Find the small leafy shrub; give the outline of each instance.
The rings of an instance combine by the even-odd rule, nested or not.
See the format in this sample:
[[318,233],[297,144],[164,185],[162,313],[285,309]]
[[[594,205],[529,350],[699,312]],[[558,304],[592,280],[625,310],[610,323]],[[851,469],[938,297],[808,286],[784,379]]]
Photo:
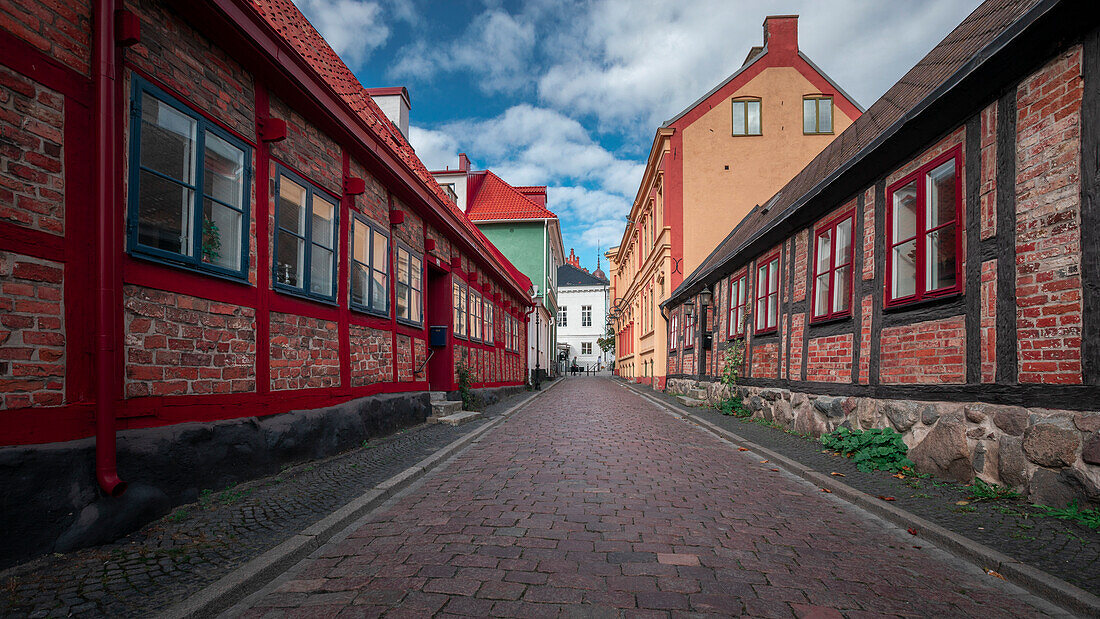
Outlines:
[[915,465],[907,456],[907,448],[900,434],[891,428],[865,430],[852,430],[843,426],[821,437],[821,442],[824,446],[840,453],[846,457],[852,457],[858,469],[862,471],[883,470],[891,472],[898,472],[907,468],[911,468]]
[[970,499],[975,502],[980,501],[986,501],[1009,500],[1017,499],[1020,495],[1009,488],[994,484],[989,484],[978,478],[974,478],[973,482],[970,487]]
[[168,521],[175,523],[181,522],[186,520],[190,518],[190,512],[186,509],[180,508],[171,513],[167,518]]
[[722,414],[743,418],[751,416],[751,412],[744,405],[743,400],[740,395],[734,394],[729,398],[716,404],[718,409]]
[[1071,521],[1094,530],[1100,529],[1100,510],[1092,508],[1081,508],[1076,500],[1065,508],[1059,509],[1041,505],[1037,506],[1047,511],[1040,516],[1052,517],[1058,519]]
[[738,340],[731,343],[725,352],[723,374],[721,380],[722,384],[726,385],[731,395],[726,400],[719,402],[716,406],[722,414],[743,418],[751,416],[751,412],[744,405],[742,397],[738,394],[736,386],[743,363],[744,346],[742,342]]
[[470,371],[465,358],[460,360],[457,366],[457,372],[459,391],[461,399],[463,403],[463,410],[476,410],[476,398],[471,389],[472,380]]

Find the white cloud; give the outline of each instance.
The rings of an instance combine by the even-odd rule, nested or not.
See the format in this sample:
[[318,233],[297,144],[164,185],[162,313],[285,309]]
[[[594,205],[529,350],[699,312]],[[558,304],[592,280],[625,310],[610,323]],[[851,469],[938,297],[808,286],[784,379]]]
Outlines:
[[594,190],[579,186],[550,186],[548,190],[548,202],[559,217],[566,216],[577,223],[586,224],[605,224],[610,221],[615,221],[620,230],[625,226],[625,218],[630,211],[631,201],[618,194],[614,194],[601,190]]
[[457,166],[458,154],[458,147],[457,140],[446,132],[432,130],[419,127],[415,125],[410,125],[410,131],[409,140],[419,158],[429,170],[442,170],[449,166]]
[[498,9],[490,9],[480,14],[472,20],[460,38],[445,45],[434,43],[430,45],[423,39],[406,46],[397,53],[397,61],[388,73],[391,78],[407,77],[426,80],[441,72],[454,72],[473,73],[479,88],[487,94],[510,92],[533,83],[530,66],[536,39],[534,23]]
[[296,5],[317,29],[333,49],[348,65],[353,66],[364,61],[377,49],[386,43],[390,35],[390,27],[381,19],[385,13],[379,3],[356,0],[294,0]]

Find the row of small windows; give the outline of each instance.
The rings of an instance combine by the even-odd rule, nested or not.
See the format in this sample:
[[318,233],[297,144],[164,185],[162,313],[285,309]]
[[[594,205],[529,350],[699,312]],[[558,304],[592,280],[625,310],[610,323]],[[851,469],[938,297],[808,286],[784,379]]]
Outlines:
[[[961,193],[959,149],[955,148],[931,161],[887,188],[887,216],[885,306],[896,307],[955,294],[961,291],[960,260]],[[850,211],[815,227],[812,264],[811,318],[814,323],[850,317],[854,280],[854,213]],[[748,274],[730,280],[726,298],[727,338],[745,336],[748,324],[748,310],[753,303],[755,334],[766,334],[777,331],[781,259],[777,252],[756,261],[754,297],[750,297]],[[696,324],[694,314],[683,309],[670,317],[670,348],[692,348]]]
[[[803,98],[803,134],[833,134],[833,97],[829,95],[808,95]],[[761,99],[744,97],[731,100],[732,127],[731,131],[733,136],[743,136],[762,135],[762,122]]]
[[456,281],[452,283],[452,295],[454,335],[459,338],[493,345],[496,334],[495,325],[500,324],[503,331],[502,335],[506,350],[519,351],[520,322],[517,318],[504,312],[487,297],[463,283]]
[[[581,305],[581,327],[592,327],[592,305]],[[558,326],[563,327],[568,327],[568,306],[561,306],[558,311]]]
[[[140,121],[132,123],[130,197],[130,246],[132,253],[199,270],[246,281],[248,272],[248,233],[251,148],[147,81],[135,76],[133,80],[132,115]],[[340,228],[338,198],[282,166],[277,166],[273,270],[274,288],[290,293],[333,303],[336,299],[337,243]],[[391,243],[387,230],[357,213],[352,220],[351,275],[351,306],[359,311],[389,317]],[[423,261],[421,255],[399,241],[392,249],[396,265],[396,319],[414,325],[423,324]]]

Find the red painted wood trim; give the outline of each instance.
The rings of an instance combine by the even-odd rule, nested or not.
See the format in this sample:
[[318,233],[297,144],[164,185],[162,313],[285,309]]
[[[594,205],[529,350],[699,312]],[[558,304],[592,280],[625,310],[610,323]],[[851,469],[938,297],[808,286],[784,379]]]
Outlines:
[[[93,160],[95,139],[91,116],[86,108],[67,97],[65,108],[65,163],[64,182],[67,189],[65,196],[64,279],[64,307],[66,351],[65,368],[65,389],[67,402],[92,402],[95,397],[94,341],[96,309],[94,248],[96,225],[96,204],[94,192],[76,190],[78,187],[94,187],[94,167],[82,164]],[[48,234],[49,239],[62,239]]]
[[257,258],[256,262],[257,284],[253,291],[255,311],[256,355],[255,371],[257,392],[262,396],[269,393],[271,384],[270,369],[270,301],[272,294],[272,269],[270,235],[270,171],[269,144],[260,140],[260,121],[270,116],[269,101],[266,85],[257,79],[254,84],[254,97],[256,144],[256,164],[253,176],[255,185],[256,202],[252,210],[256,223]]
[[146,261],[127,254],[122,258],[123,268],[123,282],[128,285],[134,285],[245,307],[256,307],[256,289],[245,282],[235,282],[188,271],[162,264]]
[[[0,222],[0,251],[8,251],[46,260],[51,260],[57,262],[64,262],[66,258],[66,241],[64,237],[6,222]],[[66,230],[71,231],[68,225],[68,204],[66,204]],[[68,187],[68,168],[73,167],[66,165],[66,183]],[[67,195],[66,203],[70,202]]]
[[[337,299],[339,306],[338,337],[338,351],[340,374],[340,386],[351,387],[350,311],[349,307],[350,297],[350,259],[349,236],[352,229],[351,208],[354,198],[346,192],[347,182],[344,182],[345,192],[339,204],[340,214],[337,227],[339,255],[337,273]],[[342,178],[348,179],[350,170],[350,158],[347,150],[341,147],[342,171]]]
[[83,75],[59,62],[8,31],[0,29],[0,56],[3,60],[3,64],[14,71],[30,78],[42,85],[54,90],[79,103],[89,111],[93,102],[93,85],[90,77]]

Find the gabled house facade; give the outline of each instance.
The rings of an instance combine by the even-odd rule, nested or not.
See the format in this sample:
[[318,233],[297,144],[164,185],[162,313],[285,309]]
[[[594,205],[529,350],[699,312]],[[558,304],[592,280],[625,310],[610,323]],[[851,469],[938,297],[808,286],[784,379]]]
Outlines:
[[863,110],[798,48],[798,16],[769,16],[764,22],[764,45],[752,48],[741,68],[657,130],[620,244],[607,256],[618,338],[618,374],[631,380],[662,386],[665,379],[666,321],[657,307],[754,206],[767,200],[860,115]]
[[982,4],[791,181],[753,210],[669,297],[668,391],[679,392],[702,385],[713,403],[730,395],[718,380],[727,364],[737,362],[744,398],[754,415],[815,436],[845,425],[854,428],[892,428],[902,434],[920,471],[967,482],[977,477],[1026,492],[1030,501],[1050,505],[1100,501],[1100,171],[1100,16],[1074,1],[989,0]]
[[572,248],[565,264],[559,267],[557,276],[559,301],[557,325],[559,345],[565,354],[563,360],[565,371],[574,366],[587,370],[601,371],[610,366],[614,358],[612,351],[604,351],[598,341],[606,333],[606,320],[609,304],[609,283],[599,265],[591,272],[581,266]]
[[490,171],[471,171],[469,158],[464,153],[459,156],[459,169],[432,172],[439,183],[458,194],[457,204],[493,245],[530,280],[532,287],[530,293],[534,309],[528,320],[526,359],[529,372],[540,371],[542,376],[556,375],[559,365],[557,359],[558,329],[555,321],[558,309],[557,288],[557,269],[564,261],[564,252],[560,226],[557,216],[547,209],[546,186],[512,186]]
[[[530,282],[472,224],[416,157],[404,136],[400,116],[403,88],[369,93],[290,0],[99,0],[73,4],[26,0],[27,11],[0,22],[0,446],[0,484],[5,494],[0,521],[0,567],[37,553],[87,542],[77,517],[86,513],[159,513],[208,489],[279,470],[280,464],[348,450],[370,436],[424,421],[429,413],[428,392],[456,389],[456,359],[468,359],[475,388],[523,385]],[[396,120],[389,120],[372,97],[395,97]],[[476,291],[462,308],[451,304],[454,286]],[[477,340],[452,337],[457,330],[482,332]]]

